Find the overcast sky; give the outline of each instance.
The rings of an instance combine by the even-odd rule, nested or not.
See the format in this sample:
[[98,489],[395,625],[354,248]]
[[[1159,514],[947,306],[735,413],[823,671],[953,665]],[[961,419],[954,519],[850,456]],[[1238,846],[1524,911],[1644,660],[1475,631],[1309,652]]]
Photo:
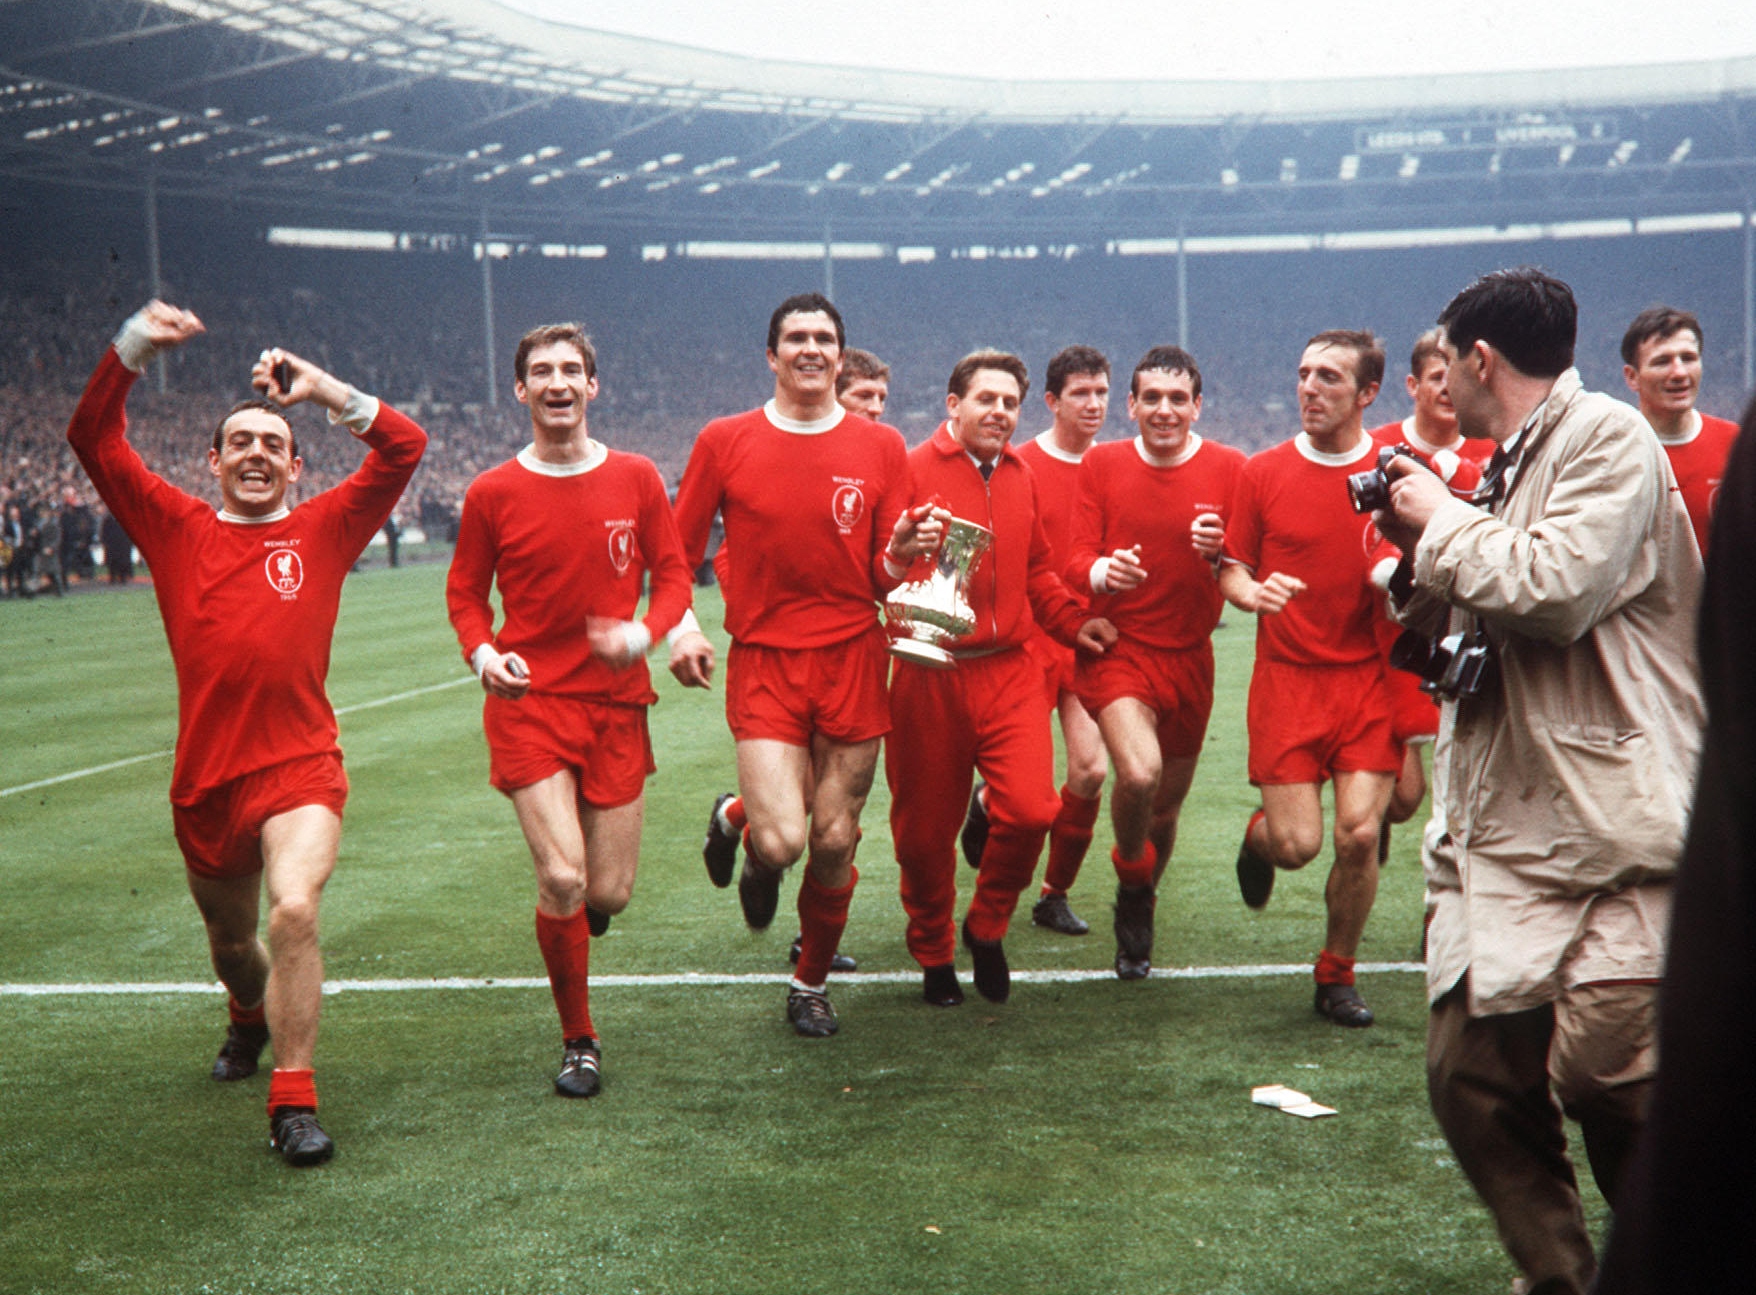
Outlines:
[[1689,0],[1669,6],[1649,0],[1549,0],[1478,0],[1473,4],[1412,4],[1405,0],[1363,0],[1318,5],[1307,0],[1085,0],[1084,4],[1034,0],[879,0],[841,5],[801,5],[779,0],[644,0],[638,4],[582,0],[499,0],[510,7],[544,18],[744,55],[996,78],[1133,79],[1289,79],[1536,69],[1756,56],[1756,0]]

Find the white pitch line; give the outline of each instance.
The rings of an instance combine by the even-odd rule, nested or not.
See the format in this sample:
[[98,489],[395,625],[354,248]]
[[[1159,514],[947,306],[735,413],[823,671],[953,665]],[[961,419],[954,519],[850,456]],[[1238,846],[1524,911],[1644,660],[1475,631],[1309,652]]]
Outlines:
[[[224,991],[218,982],[127,982],[119,983],[0,984],[0,996],[23,997],[210,994]],[[323,992],[328,995],[357,992],[404,992],[432,990],[549,989],[547,978],[519,977],[495,978],[454,977],[425,979],[331,980],[324,983]],[[731,987],[785,983],[789,978],[786,973],[684,973],[606,975],[591,978],[594,988]],[[1177,980],[1309,975],[1310,963],[1168,968],[1154,968],[1151,978]],[[1116,979],[1113,970],[1044,970],[1013,970],[1012,981],[1031,984],[1068,984]],[[836,974],[833,984],[907,984],[919,981],[918,971]],[[1424,972],[1424,964],[1413,962],[1360,963],[1355,970],[1363,974]]]
[[[54,785],[77,780],[152,760],[174,756],[173,748],[130,757],[0,790],[0,799]],[[339,716],[388,705],[422,695],[455,687],[476,680],[471,675],[338,709],[334,713]]]

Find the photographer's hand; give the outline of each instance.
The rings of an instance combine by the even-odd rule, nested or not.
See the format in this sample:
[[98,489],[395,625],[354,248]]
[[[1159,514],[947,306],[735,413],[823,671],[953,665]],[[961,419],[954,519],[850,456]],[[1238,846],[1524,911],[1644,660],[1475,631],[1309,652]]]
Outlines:
[[1406,553],[1412,554],[1431,518],[1438,508],[1453,497],[1448,487],[1436,474],[1412,458],[1402,457],[1394,460],[1385,470],[1390,479],[1390,507],[1374,512],[1374,520],[1382,534]]

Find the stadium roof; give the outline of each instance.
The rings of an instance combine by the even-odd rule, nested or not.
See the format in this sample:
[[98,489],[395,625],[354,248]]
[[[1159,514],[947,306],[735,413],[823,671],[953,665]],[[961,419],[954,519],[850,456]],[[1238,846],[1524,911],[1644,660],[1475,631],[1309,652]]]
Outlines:
[[758,60],[551,23],[478,0],[0,0],[0,174],[35,184],[140,192],[249,204],[272,219],[529,230],[535,236],[584,237],[615,229],[656,237],[823,235],[929,239],[942,234],[1045,238],[1100,226],[1109,237],[1453,222],[1464,205],[1480,220],[1643,215],[1749,208],[1756,199],[1756,56],[1658,67],[1290,82],[1018,82]]

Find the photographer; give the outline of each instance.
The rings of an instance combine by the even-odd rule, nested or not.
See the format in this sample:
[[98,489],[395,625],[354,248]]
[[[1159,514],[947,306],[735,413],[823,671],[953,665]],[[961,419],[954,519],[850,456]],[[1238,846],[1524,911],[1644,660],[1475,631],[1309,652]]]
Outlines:
[[1468,286],[1441,313],[1449,392],[1464,434],[1498,446],[1474,506],[1455,499],[1438,478],[1406,458],[1391,465],[1391,506],[1376,518],[1407,559],[1394,591],[1404,622],[1434,637],[1478,632],[1490,662],[1448,697],[1435,762],[1435,821],[1428,834],[1429,1097],[1439,1124],[1532,1290],[1583,1293],[1597,1268],[1563,1134],[1562,1112],[1579,1121],[1595,1179],[1612,1206],[1646,1112],[1656,1065],[1655,1007],[1675,869],[1682,844],[1703,717],[1693,640],[1702,573],[1686,515],[1657,442],[1635,409],[1585,389],[1572,366],[1577,310],[1570,288],[1538,270],[1497,271]]

